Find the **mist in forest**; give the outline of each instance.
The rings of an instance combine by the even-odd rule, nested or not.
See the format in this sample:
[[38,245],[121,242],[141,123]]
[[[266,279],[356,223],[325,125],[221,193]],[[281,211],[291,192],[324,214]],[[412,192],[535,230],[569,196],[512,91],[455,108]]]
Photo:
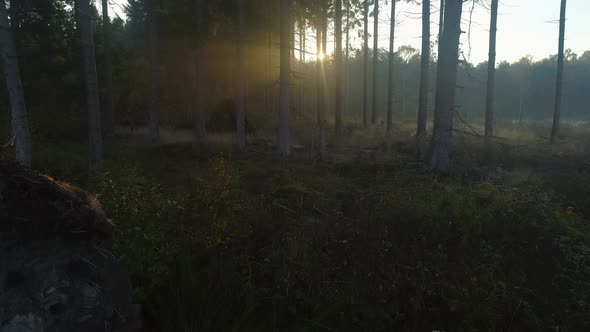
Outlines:
[[[506,29],[515,27],[503,14],[522,11],[498,0],[128,0],[12,0],[0,2],[0,53],[1,57],[0,116],[0,274],[0,331],[79,331],[590,331],[590,108],[590,50],[580,51],[579,24],[568,20],[587,7],[562,0],[545,1],[529,14],[554,15],[555,29],[539,29],[534,45],[555,51],[545,56],[523,54],[519,60],[506,61]],[[546,19],[527,16],[523,24]],[[513,39],[525,31],[514,31]]]

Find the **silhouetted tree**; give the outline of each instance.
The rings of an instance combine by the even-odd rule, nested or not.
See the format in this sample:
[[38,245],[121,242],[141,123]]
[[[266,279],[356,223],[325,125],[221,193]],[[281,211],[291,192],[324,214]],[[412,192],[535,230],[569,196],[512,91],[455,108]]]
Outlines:
[[158,141],[160,136],[159,127],[160,91],[161,69],[159,49],[159,24],[161,13],[160,0],[148,0],[150,5],[149,16],[149,56],[150,78],[150,87],[149,124],[149,130],[151,141]]
[[12,127],[12,135],[16,150],[16,160],[27,166],[31,166],[31,156],[30,137],[27,114],[17,54],[7,13],[5,0],[0,2],[0,49],[4,74],[8,91],[8,96],[11,109]]
[[455,97],[457,78],[458,54],[459,43],[461,32],[461,17],[463,4],[463,0],[446,0],[445,7],[444,26],[441,41],[441,50],[438,61],[437,70],[435,113],[434,125],[430,155],[430,166],[433,170],[442,171],[448,170],[450,166],[450,156],[452,145],[453,118],[456,108],[455,101]]
[[327,137],[326,128],[327,93],[327,81],[325,65],[324,64],[326,59],[327,47],[327,4],[323,2],[320,6],[320,22],[322,39],[321,52],[324,56],[324,60],[320,61],[320,73],[321,77],[319,95],[321,96],[320,103],[320,113],[319,136],[319,150],[321,159],[325,161],[326,155],[326,141]]
[[379,9],[379,0],[374,0],[374,8],[373,12],[374,24],[374,34],[373,39],[374,43],[373,48],[373,74],[372,97],[372,106],[371,123],[375,124],[377,120],[378,95],[377,93],[378,89],[377,86],[377,64],[379,60],[378,57],[379,50],[378,49],[378,31]]
[[363,45],[363,126],[367,128],[368,122],[368,60],[368,26],[369,4],[369,0],[364,0],[363,6],[364,12],[364,22]]
[[195,12],[197,35],[197,43],[195,55],[195,106],[195,134],[198,141],[202,141],[207,137],[206,128],[205,95],[204,91],[205,85],[205,77],[204,73],[205,69],[205,65],[203,57],[204,52],[203,47],[205,36],[204,14],[205,8],[204,0],[195,0]]
[[440,53],[440,49],[441,43],[440,43],[443,31],[444,24],[445,0],[440,0],[439,9],[439,22],[438,41],[438,50],[437,57]]
[[[246,104],[246,95],[245,50],[245,34],[246,26],[245,17],[246,5],[245,0],[236,0],[237,2],[238,13],[237,18],[238,21],[236,25],[237,29],[236,33],[237,39],[237,89],[235,119],[236,117],[236,141],[238,149],[243,149],[246,144],[245,112]],[[290,27],[288,27],[288,32],[290,31]]]
[[344,73],[344,100],[343,113],[348,109],[349,98],[349,94],[348,90],[349,86],[349,71],[350,49],[350,32],[351,0],[345,0],[346,6],[346,24],[345,28],[346,34],[345,48]]
[[279,107],[279,152],[284,155],[290,154],[289,131],[289,88],[290,66],[290,38],[289,29],[291,25],[290,20],[291,15],[290,10],[291,5],[290,0],[281,0],[280,7],[280,32],[281,36],[280,45],[280,84]]
[[553,123],[551,135],[551,143],[555,142],[558,137],[560,124],[561,108],[563,88],[563,79],[564,57],[564,47],[565,27],[566,5],[566,0],[561,0],[560,18],[559,27],[559,44],[558,48],[557,71],[556,82],[555,101]]
[[102,166],[103,158],[100,106],[99,97],[99,93],[94,46],[92,33],[90,9],[90,0],[79,0],[75,2],[78,6],[77,11],[80,30],[80,40],[82,48],[84,75],[85,79],[88,119],[89,166],[92,171],[97,170]]
[[498,0],[492,0],[491,5],[490,31],[489,42],[488,72],[488,74],[486,104],[485,123],[485,137],[489,140],[493,135],[494,108],[495,88],[495,76],[496,72],[495,68],[496,62],[496,44],[497,24]]
[[335,132],[338,137],[342,134],[342,125],[343,111],[342,107],[344,100],[343,87],[344,82],[342,78],[343,71],[342,62],[342,0],[335,0],[335,17],[334,19],[335,23],[334,27],[335,33],[335,47],[334,62],[335,66],[334,70],[335,96]]
[[387,114],[387,133],[391,132],[393,125],[393,114],[394,92],[394,56],[395,48],[394,50],[395,30],[396,4],[397,0],[392,0],[391,9],[390,35],[389,39],[390,43],[389,45],[388,68],[388,81]]
[[111,22],[109,14],[109,5],[108,0],[102,0],[102,13],[103,45],[104,53],[105,79],[106,88],[105,91],[105,124],[104,128],[105,136],[109,137],[113,135],[114,125],[115,121],[114,108],[113,81],[113,68],[112,63],[111,40]]
[[430,0],[423,0],[422,5],[422,40],[421,63],[421,70],[418,113],[417,128],[417,148],[418,158],[422,160],[426,152],[427,144],[427,136],[426,129],[427,125],[428,105],[429,75],[430,53]]

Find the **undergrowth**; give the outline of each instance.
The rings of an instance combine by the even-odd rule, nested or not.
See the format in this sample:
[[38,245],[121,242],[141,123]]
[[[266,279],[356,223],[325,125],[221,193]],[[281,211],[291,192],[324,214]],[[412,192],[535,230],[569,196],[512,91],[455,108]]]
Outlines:
[[456,178],[440,178],[401,166],[374,166],[358,162],[328,163],[311,168],[295,163],[287,165],[279,159],[264,157],[256,163],[228,155],[212,158],[206,172],[194,172],[184,190],[169,192],[157,185],[158,181],[131,164],[101,179],[100,198],[117,225],[116,250],[131,271],[137,292],[143,303],[149,326],[158,331],[318,331],[325,330],[348,331],[554,331],[584,331],[590,329],[590,233],[587,222],[574,211],[562,208],[537,185],[524,188],[507,187],[488,181],[469,182]]
[[[439,176],[419,170],[413,163],[413,138],[403,126],[388,145],[376,131],[369,139],[359,134],[329,148],[333,161],[318,163],[309,151],[299,152],[287,160],[276,157],[266,146],[248,146],[251,150],[241,153],[187,144],[153,146],[146,144],[108,149],[105,174],[90,179],[86,173],[85,148],[78,144],[39,144],[33,165],[46,173],[95,192],[116,226],[113,250],[130,271],[137,298],[143,305],[146,329],[155,331],[590,331],[590,241],[588,191],[590,183],[586,143],[561,142],[557,147],[536,143],[528,147],[497,145],[496,166],[487,170],[481,162],[481,141],[458,142],[453,157],[458,166],[454,176]],[[368,148],[376,151],[378,163],[354,159],[359,150]],[[518,129],[501,135],[518,135]]]

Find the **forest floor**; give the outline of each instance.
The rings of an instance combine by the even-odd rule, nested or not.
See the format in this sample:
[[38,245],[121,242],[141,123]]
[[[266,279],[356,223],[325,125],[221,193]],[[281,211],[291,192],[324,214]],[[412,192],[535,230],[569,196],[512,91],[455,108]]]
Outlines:
[[338,142],[329,142],[329,160],[318,161],[311,140],[296,140],[296,149],[289,158],[278,157],[272,145],[272,136],[252,138],[245,151],[234,151],[230,135],[216,135],[205,145],[195,144],[189,131],[163,130],[161,144],[150,144],[143,130],[123,131],[109,145],[104,175],[87,178],[84,147],[78,143],[46,142],[34,165],[55,177],[71,181],[96,193],[119,229],[114,248],[131,272],[137,295],[144,305],[147,323],[153,331],[523,331],[586,331],[590,329],[590,226],[586,216],[590,216],[590,133],[584,129],[564,128],[570,134],[554,146],[543,137],[545,126],[499,128],[491,162],[477,128],[459,126],[455,141],[454,166],[449,175],[432,174],[415,161],[411,126],[399,126],[389,138],[378,127],[368,133],[354,129]]

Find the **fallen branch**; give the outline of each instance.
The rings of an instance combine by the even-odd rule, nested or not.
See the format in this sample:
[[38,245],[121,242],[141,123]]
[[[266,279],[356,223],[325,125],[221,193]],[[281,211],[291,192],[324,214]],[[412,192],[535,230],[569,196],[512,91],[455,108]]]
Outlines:
[[285,210],[293,214],[297,215],[297,213],[291,209],[290,209],[287,207],[278,203],[274,202],[272,202],[272,204]]

